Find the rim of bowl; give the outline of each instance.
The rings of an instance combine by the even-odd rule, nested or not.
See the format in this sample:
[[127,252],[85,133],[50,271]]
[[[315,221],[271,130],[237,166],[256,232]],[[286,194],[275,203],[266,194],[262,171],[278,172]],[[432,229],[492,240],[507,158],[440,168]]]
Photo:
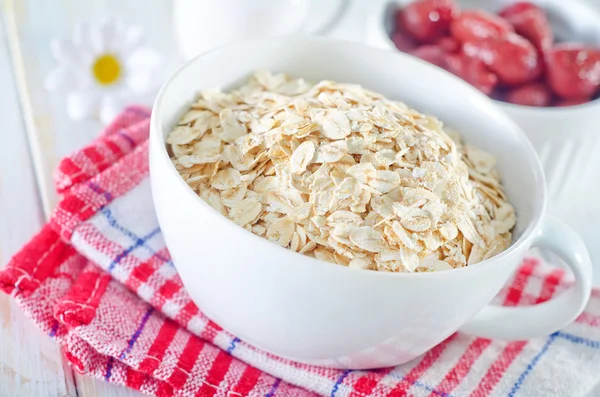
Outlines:
[[[552,114],[563,115],[570,113],[577,113],[586,111],[596,107],[600,107],[600,96],[587,102],[581,104],[568,106],[551,106],[541,107],[515,104],[487,97],[495,103],[513,109],[535,113],[541,116],[547,116]],[[391,50],[412,56],[419,59],[419,58],[397,49],[386,29],[384,21],[388,15],[388,10],[392,4],[398,7],[405,5],[411,2],[410,0],[387,0],[380,6],[380,10],[375,14],[375,18],[372,22],[380,33],[385,42],[386,47]],[[590,7],[586,4],[578,1],[575,5],[579,12],[586,11],[590,11],[593,15],[597,16],[600,24],[600,12]]]
[[[161,127],[163,123],[163,115],[161,109],[164,95],[174,80],[178,78],[181,73],[193,64],[208,55],[225,49],[252,45],[269,44],[292,45],[296,43],[308,43],[316,45],[343,46],[351,47],[356,51],[367,51],[378,53],[383,57],[391,56],[419,62],[425,67],[433,68],[444,74],[446,79],[455,79],[483,100],[490,102],[493,106],[493,100],[463,80],[446,71],[418,58],[398,51],[394,52],[360,43],[350,41],[317,36],[284,36],[282,37],[255,37],[220,46],[195,56],[184,63],[165,80],[157,95],[152,108],[150,134],[161,147],[160,152],[160,166],[169,168],[168,175],[184,187],[188,195],[196,200],[208,210],[212,211],[231,227],[235,227],[237,231],[245,232],[248,238],[254,238],[257,243],[267,245],[272,249],[281,249],[292,255],[303,255],[308,262],[337,268],[343,271],[351,271],[360,272],[371,277],[444,277],[445,272],[471,272],[477,268],[490,266],[493,261],[500,261],[519,249],[534,237],[534,233],[543,221],[547,204],[547,196],[545,178],[540,161],[533,146],[524,133],[510,117],[502,111],[502,116],[515,129],[520,140],[520,144],[526,147],[534,164],[532,172],[535,180],[539,181],[533,200],[541,202],[539,206],[533,206],[531,218],[529,222],[518,239],[513,241],[507,249],[492,257],[472,265],[440,271],[407,273],[403,272],[389,272],[365,269],[352,268],[319,260],[284,248],[237,225],[229,219],[218,213],[196,194],[188,186],[172,164],[168,155],[166,147],[165,136]],[[150,145],[151,150],[156,145]]]
[[580,104],[568,106],[553,106],[541,107],[515,104],[490,98],[492,101],[500,106],[508,108],[512,110],[527,111],[541,116],[560,115],[566,115],[569,113],[576,113],[585,112],[600,107],[600,97],[587,102]]

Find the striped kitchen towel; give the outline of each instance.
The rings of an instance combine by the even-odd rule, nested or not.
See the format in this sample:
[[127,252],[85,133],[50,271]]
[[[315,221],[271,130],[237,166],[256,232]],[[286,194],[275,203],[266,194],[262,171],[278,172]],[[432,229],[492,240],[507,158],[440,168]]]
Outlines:
[[[309,396],[316,395],[340,397],[391,396],[544,396],[584,396],[600,379],[600,291],[595,291],[584,313],[568,327],[547,337],[525,341],[510,342],[475,338],[458,332],[419,358],[398,367],[367,371],[327,369],[291,362],[258,350],[211,322],[194,304],[183,287],[163,241],[153,209],[148,178],[148,144],[149,110],[131,106],[92,144],[63,160],[56,174],[56,188],[63,196],[49,222],[11,261],[0,274],[0,288],[13,297],[40,328],[61,345],[67,358],[77,371],[156,396]],[[562,270],[550,267],[537,259],[526,259],[512,280],[496,299],[504,305],[527,305],[545,301],[569,286],[571,282]],[[228,285],[223,285],[223,295],[227,294]]]

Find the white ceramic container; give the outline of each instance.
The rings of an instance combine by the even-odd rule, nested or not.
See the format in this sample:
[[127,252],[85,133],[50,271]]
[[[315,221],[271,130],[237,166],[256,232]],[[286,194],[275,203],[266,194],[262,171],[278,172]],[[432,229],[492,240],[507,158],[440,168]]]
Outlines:
[[[556,220],[545,216],[546,192],[542,169],[533,147],[519,128],[484,95],[454,76],[408,55],[330,39],[306,38],[248,40],[214,50],[191,60],[167,81],[157,97],[152,115],[150,139],[150,168],[153,196],[159,222],[176,267],[187,289],[197,305],[214,321],[246,342],[277,355],[301,362],[334,367],[359,369],[389,366],[406,362],[423,353],[459,329],[486,337],[517,339],[545,335],[558,329],[574,319],[582,310],[590,294],[591,267],[585,246],[573,231]],[[165,146],[165,137],[201,89],[217,86],[227,89],[240,83],[254,71],[260,69],[282,71],[314,81],[325,79],[356,83],[435,115],[462,132],[465,140],[494,153],[510,201],[516,208],[518,219],[511,247],[497,256],[476,265],[442,272],[406,274],[357,270],[319,261],[280,247],[245,230],[219,214],[197,196],[180,177],[170,161]],[[488,306],[532,246],[551,250],[564,259],[575,275],[575,286],[554,300],[536,306],[516,308]]]
[[328,31],[338,20],[348,6],[348,0],[187,0],[173,0],[173,9],[172,22],[175,39],[184,58],[189,59],[201,53],[234,41],[257,36],[282,36],[294,34],[319,34]]
[[[584,206],[597,208],[600,212],[600,186],[596,182],[600,174],[600,99],[583,105],[560,108],[539,108],[517,105],[496,101],[497,105],[503,109],[524,131],[535,147],[540,157],[548,185],[549,204],[553,212],[566,214],[570,209]],[[529,0],[545,9],[556,36],[565,41],[576,41],[600,46],[600,14],[594,9],[577,0]],[[383,48],[395,48],[390,36],[394,28],[393,17],[395,10],[411,2],[413,0],[391,0],[383,3],[368,19],[367,30],[367,41],[372,45]],[[519,0],[457,0],[462,9],[476,8],[494,12]]]

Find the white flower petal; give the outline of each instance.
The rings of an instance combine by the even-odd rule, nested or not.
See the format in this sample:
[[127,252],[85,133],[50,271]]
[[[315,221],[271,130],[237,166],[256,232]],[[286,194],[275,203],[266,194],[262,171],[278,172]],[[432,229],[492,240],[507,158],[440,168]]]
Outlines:
[[98,102],[98,97],[92,92],[73,92],[67,95],[66,106],[67,113],[69,117],[75,120],[79,120],[91,117],[94,112]]
[[118,44],[120,39],[118,35],[117,21],[113,19],[109,19],[101,24],[98,30],[103,39],[105,47],[104,46],[104,51],[108,51],[112,52],[119,46]]
[[157,51],[147,47],[143,47],[133,51],[129,54],[123,54],[125,58],[126,65],[128,70],[139,69],[150,69],[157,68],[161,64],[161,60],[160,56]]
[[81,22],[74,25],[72,36],[73,44],[79,54],[81,65],[83,67],[88,67],[91,63],[94,58],[94,54],[90,45],[90,32],[91,26],[87,23],[81,23]]
[[68,64],[74,64],[79,63],[81,59],[79,51],[71,41],[60,39],[54,39],[51,43],[51,50],[54,57],[59,63]]
[[108,95],[103,96],[100,107],[99,114],[100,119],[102,123],[106,125],[113,121],[116,116],[121,112],[125,104],[123,100],[117,95]]
[[78,49],[82,50],[86,48],[89,42],[89,37],[90,25],[87,23],[79,22],[74,25],[72,35],[73,43]]
[[67,68],[58,67],[50,72],[46,77],[44,83],[45,88],[50,91],[54,90],[58,88],[65,88],[69,86],[72,82],[72,76]]
[[146,93],[152,89],[156,85],[152,78],[152,73],[148,72],[132,72],[127,75],[125,83],[132,91],[138,94]]
[[64,91],[69,91],[74,89],[81,90],[79,91],[86,89],[95,85],[92,74],[87,66],[87,65],[74,64],[72,65],[66,65],[60,66],[51,71],[46,77],[44,84],[45,88],[48,90],[62,89]]
[[90,40],[88,45],[90,45],[92,50],[93,54],[102,54],[107,52],[107,43],[104,36],[103,38],[101,29],[97,26],[92,26],[89,32],[89,38]]
[[113,19],[111,20],[113,23],[114,33],[119,40],[119,44],[123,41],[123,37],[124,37],[128,28],[128,27],[124,25],[122,21],[119,19]]
[[129,53],[133,51],[143,43],[144,39],[144,34],[142,26],[131,26],[126,28],[125,27],[122,37],[120,37],[120,50],[123,55],[127,55]]
[[93,75],[91,71],[91,66],[83,65],[83,68],[75,71],[73,75],[73,80],[76,81],[79,87],[84,88],[96,86],[98,84]]

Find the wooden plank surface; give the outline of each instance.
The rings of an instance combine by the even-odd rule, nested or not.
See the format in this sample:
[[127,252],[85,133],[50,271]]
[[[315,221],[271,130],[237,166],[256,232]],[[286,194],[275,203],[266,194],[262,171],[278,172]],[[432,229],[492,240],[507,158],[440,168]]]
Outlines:
[[[43,213],[40,203],[19,102],[8,51],[4,21],[0,19],[0,102],[3,144],[0,149],[0,260],[1,267],[41,227],[43,220]],[[49,337],[41,332],[24,315],[8,296],[0,293],[0,386],[0,396],[60,396],[75,395],[75,390],[71,370],[65,365],[59,348]]]

